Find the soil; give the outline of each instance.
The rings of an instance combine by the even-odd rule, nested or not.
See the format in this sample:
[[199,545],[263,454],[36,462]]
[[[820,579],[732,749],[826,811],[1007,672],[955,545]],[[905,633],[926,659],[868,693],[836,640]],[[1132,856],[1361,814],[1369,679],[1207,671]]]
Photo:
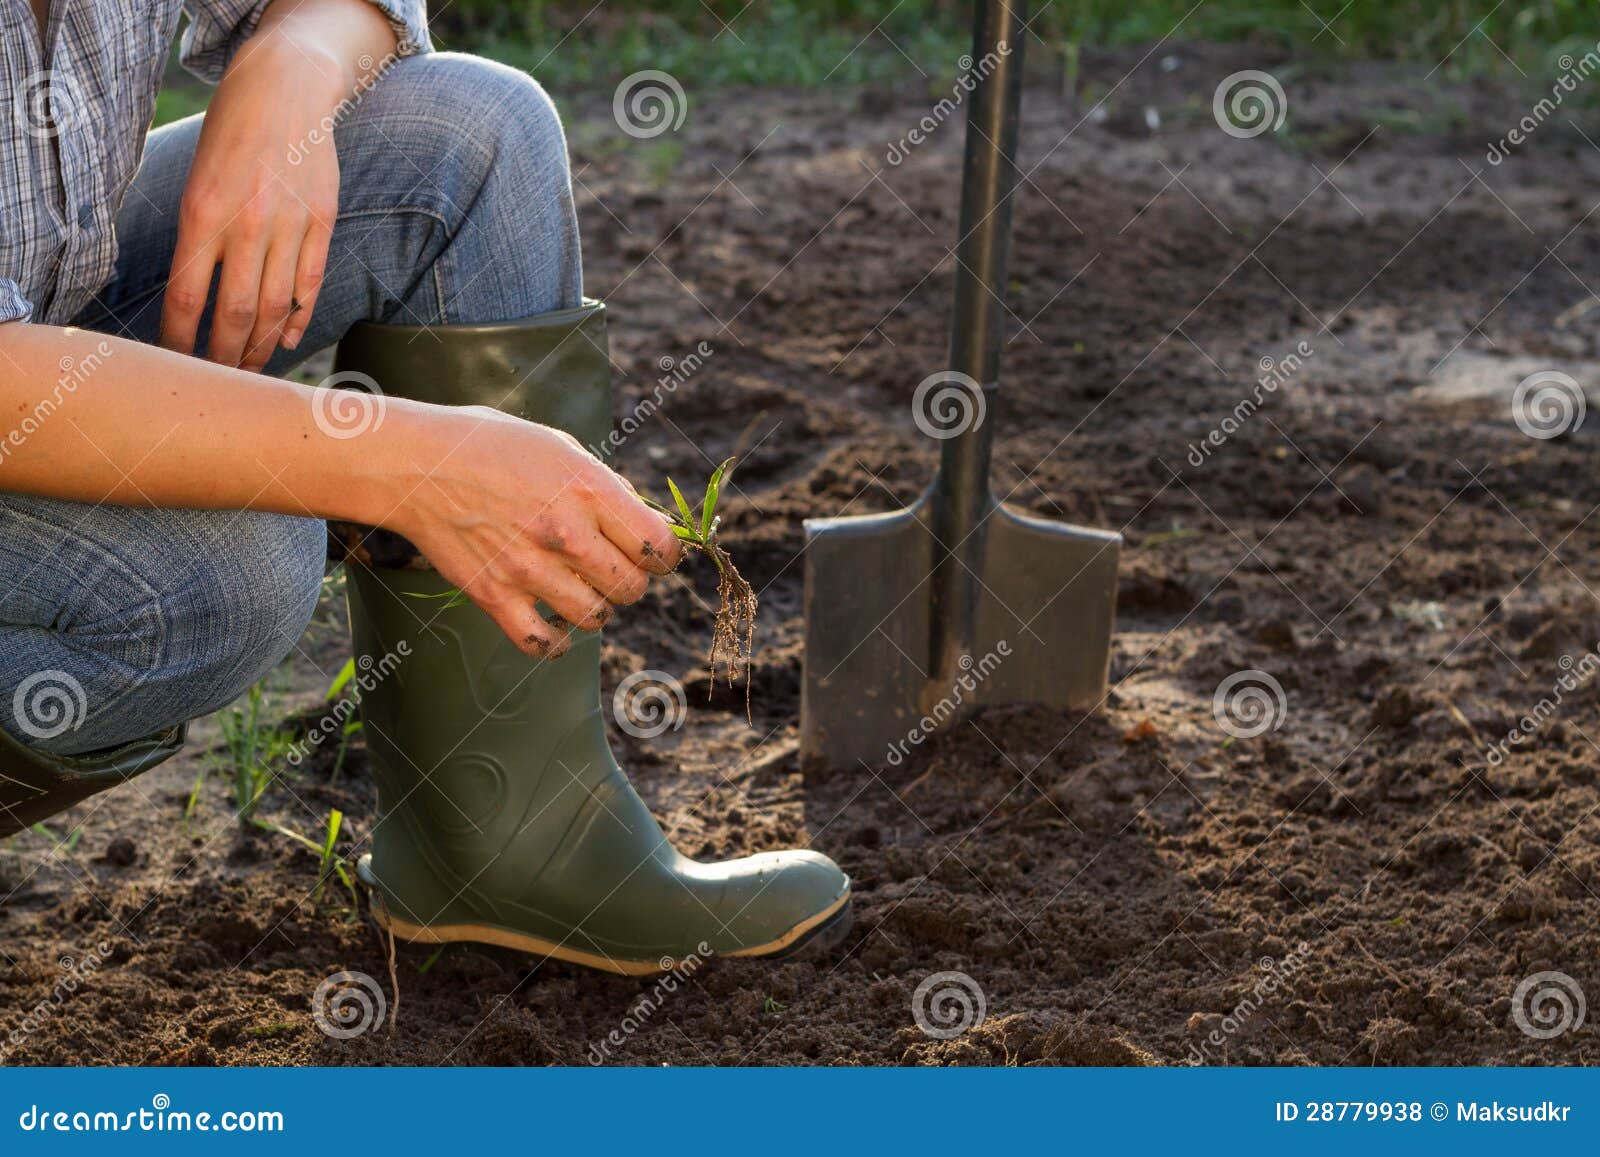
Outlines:
[[[927,90],[734,94],[697,101],[673,148],[619,138],[604,94],[568,99],[591,291],[611,301],[620,420],[703,341],[712,352],[618,451],[620,466],[650,493],[749,448],[724,508],[723,540],[762,597],[749,724],[742,689],[711,688],[702,664],[716,577],[709,566],[662,585],[607,632],[606,680],[654,667],[683,679],[691,708],[685,727],[649,743],[616,733],[619,755],[681,849],[703,858],[809,843],[840,860],[855,880],[855,929],[830,956],[785,964],[711,961],[642,1014],[655,985],[473,947],[398,949],[398,1017],[385,946],[337,885],[315,898],[316,856],[283,838],[234,828],[222,774],[210,775],[186,824],[183,810],[218,729],[203,722],[192,753],[50,825],[73,844],[25,834],[0,849],[0,1033],[9,1061],[39,1064],[585,1064],[615,1029],[606,1064],[1578,1064],[1600,1059],[1587,1024],[1542,1040],[1517,1027],[1519,983],[1551,970],[1600,999],[1600,801],[1594,782],[1600,697],[1588,682],[1552,697],[1600,641],[1600,604],[1587,579],[1600,534],[1595,422],[1551,440],[1528,438],[1511,419],[1510,390],[1532,367],[1594,381],[1600,314],[1583,308],[1600,276],[1593,116],[1562,112],[1498,167],[1484,153],[1529,106],[1529,93],[1402,67],[1273,60],[1259,48],[1167,47],[1086,58],[1085,90],[1111,94],[1101,116],[1041,69],[1028,90],[995,481],[1020,508],[1125,534],[1111,694],[1096,713],[992,709],[913,748],[901,765],[803,773],[797,762],[802,518],[904,505],[928,481],[936,453],[911,419],[911,391],[945,356],[960,167],[959,121],[944,124],[897,166],[884,155],[933,104]],[[358,743],[336,780],[324,751],[268,793],[264,814],[315,838],[330,807],[345,812],[340,852],[360,852],[375,802]],[[1216,82],[1246,67],[1278,72],[1291,101],[1284,133],[1235,140],[1211,119]],[[310,720],[346,651],[333,599],[276,682],[275,709]],[[325,1036],[310,1014],[317,984],[341,968],[371,974],[389,994],[386,1024],[351,1040]],[[948,1040],[927,1034],[912,1017],[917,986],[937,972],[963,972],[982,993],[985,1020]],[[1266,672],[1283,690],[1261,735],[1229,736],[1212,710],[1219,685],[1241,671]],[[1294,367],[1253,413],[1231,420],[1269,366]],[[1490,746],[1547,698],[1554,703],[1501,758]]]

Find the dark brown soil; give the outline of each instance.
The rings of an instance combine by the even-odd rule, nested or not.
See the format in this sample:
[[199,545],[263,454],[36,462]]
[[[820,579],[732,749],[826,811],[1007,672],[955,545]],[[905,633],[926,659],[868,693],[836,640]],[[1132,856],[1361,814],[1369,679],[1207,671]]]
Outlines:
[[[1508,390],[1531,369],[1559,368],[1592,382],[1600,312],[1568,311],[1600,283],[1599,156],[1563,115],[1501,167],[1483,164],[1484,147],[1527,109],[1526,95],[1394,69],[1262,60],[1260,50],[1177,49],[1097,57],[1085,81],[1113,96],[1102,119],[1040,77],[1029,92],[996,482],[1022,508],[1125,532],[1113,692],[1100,712],[990,711],[920,747],[899,767],[802,775],[794,756],[801,657],[801,518],[904,504],[927,482],[935,454],[914,428],[908,398],[945,351],[959,168],[957,121],[892,168],[883,154],[932,103],[924,92],[746,94],[695,103],[670,177],[649,144],[619,148],[606,97],[570,101],[592,290],[612,301],[621,415],[703,340],[713,352],[618,455],[642,489],[699,475],[747,443],[723,538],[762,598],[750,727],[740,689],[708,688],[702,660],[715,586],[709,567],[662,586],[608,633],[608,678],[661,667],[685,680],[691,718],[662,744],[617,737],[624,761],[681,849],[708,858],[808,842],[838,858],[856,880],[856,929],[831,958],[782,965],[713,961],[660,1003],[608,1058],[626,1064],[1594,1063],[1591,1027],[1539,1041],[1513,1023],[1513,992],[1530,974],[1558,970],[1600,1000],[1600,797],[1595,790],[1597,691],[1585,684],[1501,762],[1487,750],[1600,641],[1591,563],[1600,540],[1594,422],[1559,440],[1531,440],[1511,422]],[[328,1039],[311,1020],[313,989],[340,968],[389,981],[385,947],[334,888],[314,903],[315,856],[278,837],[233,833],[221,776],[213,776],[187,829],[179,821],[200,760],[193,755],[78,811],[83,836],[71,849],[25,835],[0,850],[0,1031],[19,1037],[7,1059],[37,1064],[582,1063],[653,987],[489,949],[399,950],[399,1023],[348,1041]],[[269,796],[268,814],[313,835],[331,806],[347,813],[342,851],[359,851],[374,803],[358,748],[335,783],[324,755]],[[1288,135],[1235,141],[1210,119],[1220,77],[1242,68],[1280,69],[1291,101]],[[983,991],[988,1020],[950,1041],[927,1036],[912,1020],[913,990],[938,971],[965,972]],[[1229,738],[1212,714],[1218,684],[1245,669],[1267,672],[1284,690],[1280,726],[1254,738]],[[343,647],[333,610],[286,669],[280,706],[313,712]],[[1219,449],[1190,453],[1302,341],[1314,352]],[[62,995],[63,955],[79,960],[105,942],[107,959]]]

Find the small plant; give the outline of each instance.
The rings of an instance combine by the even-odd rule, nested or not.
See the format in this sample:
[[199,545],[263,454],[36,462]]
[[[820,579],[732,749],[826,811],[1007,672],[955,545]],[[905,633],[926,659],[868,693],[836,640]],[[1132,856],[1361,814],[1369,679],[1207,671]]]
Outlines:
[[325,823],[323,838],[320,843],[286,826],[268,820],[252,819],[252,823],[258,828],[287,838],[319,856],[318,882],[313,892],[313,898],[320,899],[329,880],[337,878],[350,897],[352,910],[358,905],[358,895],[354,880],[335,849],[344,817],[340,809],[332,809]]
[[183,813],[182,822],[186,831],[198,805],[200,795],[204,786],[208,770],[207,764],[202,761],[199,765],[196,776]]
[[[236,817],[241,825],[248,823],[273,776],[270,763],[287,754],[292,742],[288,734],[263,720],[266,698],[264,683],[258,681],[247,693],[244,706],[234,705],[221,715],[220,721],[232,782]],[[200,785],[197,780],[195,795]]]
[[[742,669],[747,677],[752,651],[758,600],[754,591],[717,539],[720,519],[716,512],[724,488],[730,481],[734,459],[729,458],[714,470],[700,499],[698,514],[671,477],[666,481],[673,501],[672,508],[640,494],[644,503],[666,516],[676,537],[688,547],[709,557],[718,570],[718,604],[708,658],[714,684],[719,662],[731,687]],[[453,588],[437,593],[412,592],[409,597],[432,600],[443,599],[445,610],[471,602],[460,589]],[[746,677],[746,708],[749,715],[749,681]]]
[[58,836],[56,832],[42,823],[35,823],[30,829],[33,834],[53,844],[58,851],[65,851],[69,856],[74,852],[83,834],[81,826],[75,826],[64,838]]
[[[755,593],[716,538],[721,521],[716,511],[724,487],[729,482],[734,459],[729,458],[716,468],[708,482],[697,514],[669,476],[667,483],[676,508],[670,509],[647,498],[645,502],[668,517],[675,535],[687,546],[708,556],[717,567],[719,604],[708,659],[714,681],[719,657],[730,687],[738,674],[741,663],[748,676],[758,602]],[[749,682],[746,678],[746,706],[749,711]]]

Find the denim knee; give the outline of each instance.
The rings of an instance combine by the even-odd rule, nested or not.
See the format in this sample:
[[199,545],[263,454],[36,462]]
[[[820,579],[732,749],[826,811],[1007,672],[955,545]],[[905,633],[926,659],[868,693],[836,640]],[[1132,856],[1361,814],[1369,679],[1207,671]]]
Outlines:
[[205,557],[189,571],[188,580],[163,595],[163,629],[166,635],[164,681],[190,681],[195,697],[184,709],[189,717],[204,714],[228,703],[269,672],[298,642],[316,607],[321,590],[326,553],[326,530],[321,520],[247,511],[234,513],[208,535]]
[[[17,738],[55,754],[77,754],[120,745],[193,719],[229,703],[289,654],[309,621],[320,593],[326,550],[325,524],[317,520],[248,511],[160,510],[102,507],[7,496],[7,541],[16,551],[33,550],[50,560],[17,588],[0,671],[0,692],[11,709],[0,723]],[[55,714],[29,719],[36,698],[39,710]]]
[[[559,113],[545,90],[527,74],[477,56],[436,53],[404,59],[390,71],[343,127],[342,156],[349,153],[359,174],[374,183],[401,182],[407,198],[449,223],[450,239],[443,260],[439,322],[480,324],[509,320],[578,305],[582,296],[581,255],[566,138]],[[394,158],[397,151],[410,159],[401,167]],[[367,168],[382,170],[377,181]]]

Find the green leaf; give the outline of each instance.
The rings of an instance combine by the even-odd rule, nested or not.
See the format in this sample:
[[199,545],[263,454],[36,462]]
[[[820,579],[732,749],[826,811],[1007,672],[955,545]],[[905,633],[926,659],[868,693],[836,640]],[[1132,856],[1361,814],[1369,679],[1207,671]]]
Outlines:
[[729,458],[716,468],[708,483],[703,504],[700,524],[702,539],[709,539],[712,532],[713,518],[720,496],[721,487],[725,474],[733,460]]
[[335,699],[353,677],[356,669],[354,656],[345,662],[328,687],[325,698],[329,700]]
[[690,528],[695,527],[696,523],[689,505],[674,481],[669,477],[666,481],[684,525]]
[[333,857],[336,841],[342,824],[343,814],[339,809],[332,809],[327,822],[326,836],[322,852],[322,862],[325,866]]

